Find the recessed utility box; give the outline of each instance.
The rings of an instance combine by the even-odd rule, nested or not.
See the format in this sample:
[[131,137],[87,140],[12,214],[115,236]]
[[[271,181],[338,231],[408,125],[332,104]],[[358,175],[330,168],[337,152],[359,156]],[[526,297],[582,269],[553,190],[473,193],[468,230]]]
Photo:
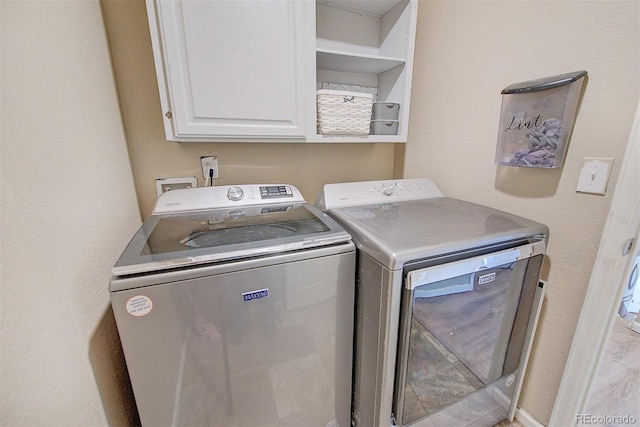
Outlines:
[[562,167],[572,132],[582,92],[588,78],[586,70],[569,73],[513,84],[502,90],[502,103],[495,162],[500,165],[539,168],[555,168]]

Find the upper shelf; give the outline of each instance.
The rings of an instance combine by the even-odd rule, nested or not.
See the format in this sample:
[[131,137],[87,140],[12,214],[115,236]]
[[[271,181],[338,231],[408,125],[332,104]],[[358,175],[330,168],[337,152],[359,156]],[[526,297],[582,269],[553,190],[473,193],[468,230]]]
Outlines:
[[367,13],[373,15],[382,16],[399,3],[399,0],[318,0],[318,3],[321,3],[348,10]]
[[350,53],[326,49],[317,49],[316,54],[317,68],[328,70],[361,73],[367,73],[378,74],[396,67],[405,63],[404,59],[371,55]]

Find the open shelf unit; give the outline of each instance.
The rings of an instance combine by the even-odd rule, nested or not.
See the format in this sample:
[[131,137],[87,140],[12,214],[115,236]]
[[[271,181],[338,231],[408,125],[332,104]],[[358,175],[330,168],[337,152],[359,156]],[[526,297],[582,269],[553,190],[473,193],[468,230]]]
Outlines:
[[400,104],[398,135],[372,135],[366,136],[313,134],[306,140],[316,142],[406,142],[409,113],[411,82],[417,13],[417,0],[316,0],[316,85],[323,83],[350,85],[376,88],[376,102],[391,102]]

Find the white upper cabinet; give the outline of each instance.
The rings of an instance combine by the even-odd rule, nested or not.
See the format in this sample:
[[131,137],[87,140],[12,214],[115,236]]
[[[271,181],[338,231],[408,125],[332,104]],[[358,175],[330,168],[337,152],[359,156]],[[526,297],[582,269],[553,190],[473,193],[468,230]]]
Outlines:
[[147,0],[147,6],[167,139],[175,141],[212,141],[216,140],[290,138],[304,139],[308,131],[308,115],[310,87],[313,83],[312,65],[313,25],[305,25],[314,16],[313,3],[291,0],[255,1]]
[[[278,141],[301,142],[406,142],[407,136],[418,0],[240,0],[146,0],[166,137],[173,141]],[[324,135],[317,132],[316,89],[328,89],[371,92],[379,102],[400,104],[397,135]]]

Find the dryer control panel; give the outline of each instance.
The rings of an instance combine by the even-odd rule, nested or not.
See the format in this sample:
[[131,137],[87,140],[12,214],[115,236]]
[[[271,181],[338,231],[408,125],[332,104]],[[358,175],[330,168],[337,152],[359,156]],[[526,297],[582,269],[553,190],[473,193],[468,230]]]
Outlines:
[[429,179],[419,178],[421,179],[405,179],[378,181],[369,181],[329,184],[325,185],[322,193],[316,203],[317,207],[323,210],[354,206],[388,203],[444,197],[440,189]]

